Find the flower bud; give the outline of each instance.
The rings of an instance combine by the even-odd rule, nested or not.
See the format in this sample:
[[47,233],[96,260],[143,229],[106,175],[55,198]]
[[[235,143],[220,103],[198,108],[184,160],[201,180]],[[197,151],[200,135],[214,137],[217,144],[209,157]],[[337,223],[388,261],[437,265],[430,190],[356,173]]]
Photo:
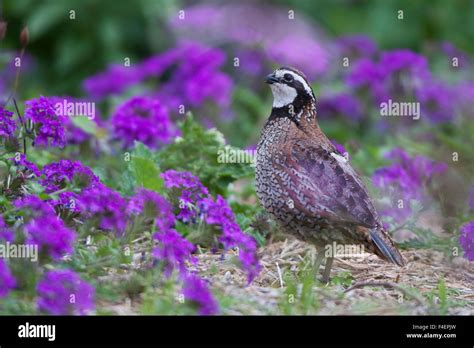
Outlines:
[[29,33],[28,28],[26,25],[22,30],[20,34],[20,40],[22,47],[26,47],[28,43],[29,39]]
[[7,23],[8,22],[0,21],[0,40],[1,40],[5,37],[7,28]]

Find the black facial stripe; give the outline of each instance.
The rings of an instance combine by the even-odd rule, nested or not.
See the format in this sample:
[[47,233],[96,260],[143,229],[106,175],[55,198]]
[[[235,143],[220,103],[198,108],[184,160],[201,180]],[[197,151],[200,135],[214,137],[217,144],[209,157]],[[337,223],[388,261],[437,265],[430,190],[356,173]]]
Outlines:
[[287,85],[296,89],[298,96],[307,97],[311,97],[313,96],[309,95],[304,86],[301,82],[295,79],[290,83],[285,82]]

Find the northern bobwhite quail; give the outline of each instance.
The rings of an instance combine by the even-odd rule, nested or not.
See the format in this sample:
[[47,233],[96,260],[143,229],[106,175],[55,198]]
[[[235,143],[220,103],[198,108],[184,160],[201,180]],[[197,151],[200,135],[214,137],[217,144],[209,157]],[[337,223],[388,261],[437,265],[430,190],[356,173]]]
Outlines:
[[384,229],[365,187],[360,178],[343,155],[339,153],[320,128],[317,121],[316,100],[311,87],[304,75],[296,69],[284,67],[267,76],[266,81],[270,86],[274,97],[272,111],[263,128],[257,148],[256,173],[256,189],[258,198],[263,206],[276,220],[285,232],[314,245],[318,252],[315,265],[317,273],[324,258],[327,258],[322,281],[328,282],[333,256],[326,257],[325,252],[326,246],[335,244],[363,246],[363,250],[377,255],[381,258],[400,266],[404,265],[403,258],[390,236]]

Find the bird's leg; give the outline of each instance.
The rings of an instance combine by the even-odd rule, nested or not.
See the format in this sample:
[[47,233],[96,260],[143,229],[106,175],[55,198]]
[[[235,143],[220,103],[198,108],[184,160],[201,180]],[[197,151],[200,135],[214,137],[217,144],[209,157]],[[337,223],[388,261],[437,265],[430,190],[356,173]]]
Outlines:
[[327,283],[329,282],[330,278],[330,274],[332,266],[334,259],[334,257],[328,257],[326,260],[325,268],[322,277],[322,282]]
[[319,272],[320,267],[325,257],[324,252],[325,251],[321,249],[317,249],[317,254],[316,259],[313,265],[315,276],[317,276]]

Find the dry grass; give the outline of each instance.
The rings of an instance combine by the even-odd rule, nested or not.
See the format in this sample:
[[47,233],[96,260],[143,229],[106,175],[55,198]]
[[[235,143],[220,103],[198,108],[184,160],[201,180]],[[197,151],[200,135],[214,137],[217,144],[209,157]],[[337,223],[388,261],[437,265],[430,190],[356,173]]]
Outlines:
[[[402,268],[389,264],[372,255],[367,254],[357,258],[336,258],[333,266],[332,275],[335,279],[339,275],[352,276],[353,280],[351,287],[330,283],[328,286],[315,281],[313,288],[318,304],[317,308],[310,309],[307,313],[330,315],[361,314],[409,314],[413,315],[440,314],[474,315],[474,275],[471,263],[461,258],[448,259],[442,252],[418,249],[402,251],[408,265]],[[199,255],[198,271],[211,282],[213,287],[232,299],[231,304],[224,309],[224,314],[282,314],[281,307],[286,298],[285,291],[288,274],[294,274],[296,279],[304,264],[309,264],[314,252],[310,246],[296,240],[285,240],[261,248],[260,253],[262,271],[252,284],[247,285],[245,274],[231,261],[235,258],[228,254],[224,255],[204,253]],[[447,295],[447,303],[441,308],[438,287],[441,278],[444,278]]]
[[[259,253],[262,269],[258,277],[248,286],[246,276],[237,263],[234,251],[213,254],[201,249],[197,256],[198,262],[194,268],[202,277],[207,279],[222,305],[222,313],[228,315],[272,315],[295,314],[338,315],[427,315],[431,314],[474,315],[474,275],[472,263],[460,257],[452,259],[440,252],[426,249],[414,249],[401,251],[408,263],[403,269],[381,260],[376,256],[368,254],[355,258],[336,258],[331,272],[332,280],[328,285],[315,281],[310,266],[315,256],[313,248],[309,245],[294,239],[286,240],[272,243],[260,249]],[[99,305],[112,313],[133,315],[140,313],[140,298],[132,300],[129,299],[112,303],[103,303]],[[99,279],[108,282],[112,280],[118,284],[123,282],[143,266],[137,258],[134,267],[121,274],[112,273]],[[312,280],[309,284],[312,298],[303,304],[300,294],[308,278],[305,274]],[[444,279],[446,294],[445,301],[441,300],[439,288],[440,279]],[[293,304],[288,301],[288,290],[290,287],[297,288]],[[161,297],[160,292],[157,288],[156,296]]]

